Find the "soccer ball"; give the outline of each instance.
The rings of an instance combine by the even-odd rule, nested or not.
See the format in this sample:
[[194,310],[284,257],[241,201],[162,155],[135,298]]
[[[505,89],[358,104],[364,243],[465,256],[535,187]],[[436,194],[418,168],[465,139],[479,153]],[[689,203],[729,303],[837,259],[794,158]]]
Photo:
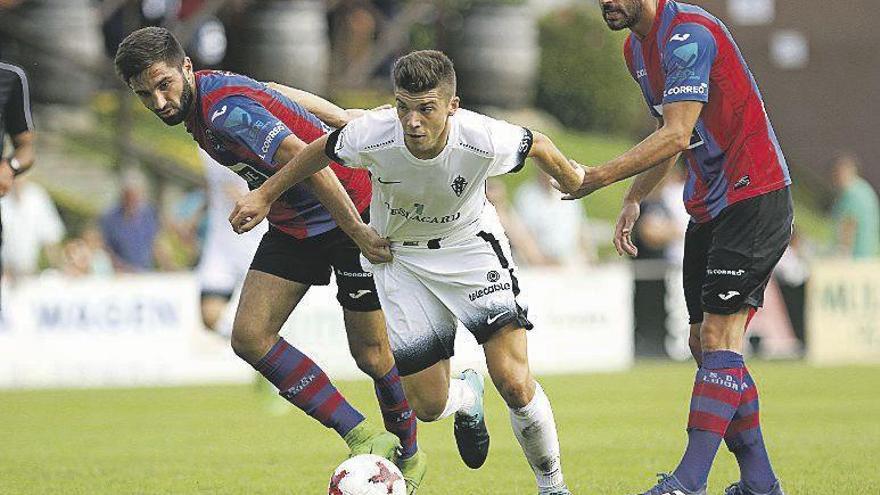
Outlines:
[[396,466],[385,458],[370,454],[362,454],[350,458],[341,464],[335,471],[330,481],[329,488],[329,495],[406,495],[406,485],[402,474]]

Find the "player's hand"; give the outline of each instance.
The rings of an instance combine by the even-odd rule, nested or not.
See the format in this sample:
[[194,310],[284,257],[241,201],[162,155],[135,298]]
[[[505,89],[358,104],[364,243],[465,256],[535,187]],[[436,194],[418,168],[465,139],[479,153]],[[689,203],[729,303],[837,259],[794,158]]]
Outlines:
[[11,189],[14,178],[14,172],[5,159],[0,162],[0,197],[5,196],[9,191]]
[[378,234],[373,228],[366,224],[363,224],[353,233],[352,238],[358,246],[365,257],[373,264],[386,263],[391,261],[392,257],[389,240],[381,237]]
[[236,233],[241,234],[250,231],[260,223],[268,214],[272,203],[263,195],[259,188],[249,192],[236,201],[235,206],[229,217],[229,221],[233,229]]
[[599,167],[586,167],[572,159],[568,159],[572,166],[578,170],[578,174],[582,177],[580,186],[575,190],[567,190],[554,180],[551,183],[555,189],[567,194],[561,199],[566,200],[573,200],[582,198],[604,187],[601,176]]
[[634,226],[640,215],[640,205],[636,202],[625,202],[618,218],[615,230],[613,243],[619,255],[622,256],[625,254],[635,258],[638,253],[638,249],[633,243],[631,237]]

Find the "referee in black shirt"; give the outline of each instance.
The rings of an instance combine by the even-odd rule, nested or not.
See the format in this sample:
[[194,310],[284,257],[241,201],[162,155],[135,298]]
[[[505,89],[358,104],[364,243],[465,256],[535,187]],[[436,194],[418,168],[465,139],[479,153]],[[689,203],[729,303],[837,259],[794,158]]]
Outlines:
[[[28,81],[23,69],[11,64],[0,62],[0,196],[6,195],[12,186],[14,178],[29,169],[35,160],[34,147],[34,129],[31,114],[31,108]],[[7,152],[5,144],[7,134],[11,140],[12,148],[11,152]],[[2,225],[0,225],[0,243],[2,243]],[[0,273],[2,273],[2,264],[0,264]]]

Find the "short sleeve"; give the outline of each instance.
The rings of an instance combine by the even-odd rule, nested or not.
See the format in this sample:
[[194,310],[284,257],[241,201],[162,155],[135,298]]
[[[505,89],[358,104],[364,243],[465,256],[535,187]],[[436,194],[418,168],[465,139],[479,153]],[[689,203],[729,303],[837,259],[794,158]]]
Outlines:
[[283,140],[293,132],[288,127],[258,102],[243,96],[231,96],[222,99],[212,106],[206,116],[208,126],[214,133],[229,140],[234,141],[247,148],[265,162],[272,163],[276,152]]
[[707,28],[699,24],[685,23],[677,26],[672,30],[664,49],[663,68],[666,81],[663,96],[663,104],[681,101],[693,101],[708,102],[710,75],[717,53],[717,46],[715,38]]
[[17,68],[13,72],[17,77],[17,83],[13,83],[10,97],[3,112],[6,132],[12,137],[20,133],[33,130],[33,123],[31,117],[31,106],[28,82],[27,78],[23,70]]
[[489,170],[489,176],[496,176],[508,173],[515,173],[521,170],[531,149],[533,141],[533,135],[529,129],[500,120],[490,119],[489,126],[489,132],[494,148],[495,158]]
[[343,127],[334,131],[329,135],[325,149],[325,154],[330,158],[340,164],[350,168],[365,168],[366,164],[362,157],[357,140],[358,133],[362,131],[362,125],[360,125],[368,119],[363,117],[353,120]]

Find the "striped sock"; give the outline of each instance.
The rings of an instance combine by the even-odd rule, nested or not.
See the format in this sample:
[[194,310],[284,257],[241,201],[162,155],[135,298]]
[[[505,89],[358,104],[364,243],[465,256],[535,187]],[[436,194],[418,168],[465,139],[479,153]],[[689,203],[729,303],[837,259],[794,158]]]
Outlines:
[[741,471],[741,479],[749,489],[757,493],[768,493],[776,483],[777,478],[772,468],[763,438],[759,417],[759,403],[758,390],[747,368],[744,373],[742,397],[738,408],[728,428],[724,438],[729,449],[736,457]]
[[722,438],[740,402],[742,392],[744,363],[741,355],[731,351],[703,352],[702,366],[698,369],[692,394],[688,424],[688,445],[685,453],[674,474],[684,487],[692,491],[698,491],[706,485],[710,470]]
[[363,421],[365,417],[350,405],[332,384],[322,369],[309,358],[281,337],[265,356],[259,360],[254,368],[279,389],[279,394],[291,403],[327,427],[335,429],[342,437]]
[[417,452],[417,428],[416,417],[407,400],[404,393],[397,367],[393,366],[385,376],[375,381],[375,391],[383,417],[386,430],[398,436],[401,442],[402,449],[399,456],[404,459],[409,458]]

